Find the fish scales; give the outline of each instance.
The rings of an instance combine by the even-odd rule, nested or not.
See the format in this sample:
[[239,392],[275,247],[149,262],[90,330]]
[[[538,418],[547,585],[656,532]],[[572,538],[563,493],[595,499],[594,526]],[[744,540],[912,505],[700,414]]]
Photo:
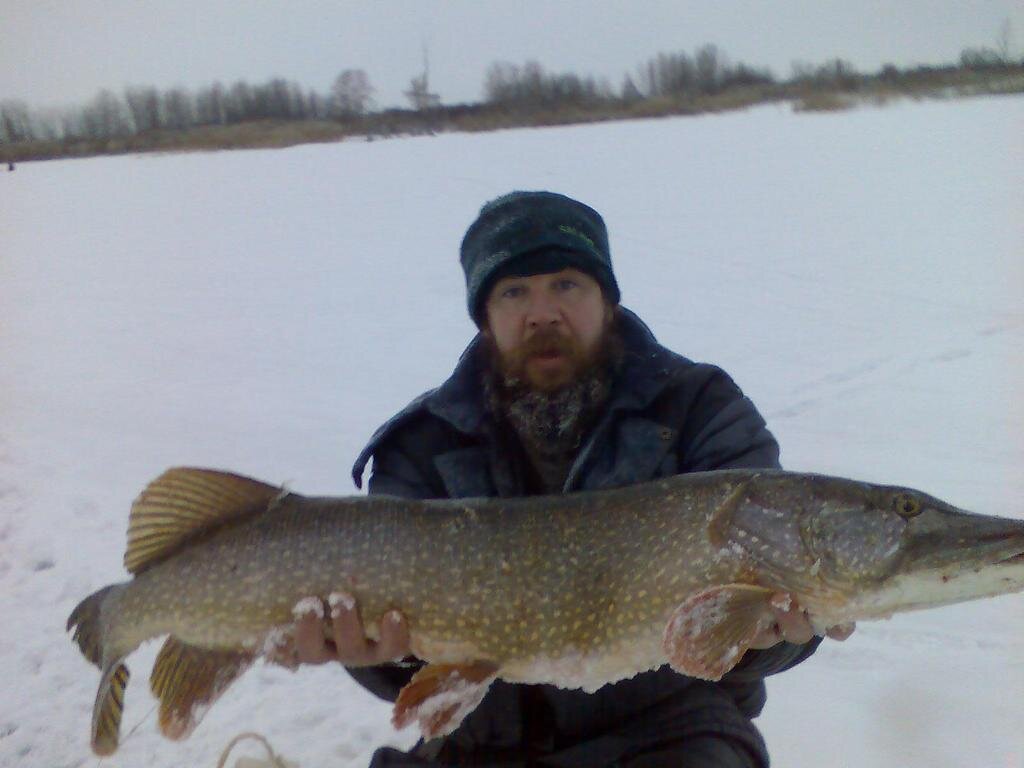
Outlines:
[[[138,575],[118,598],[123,636],[115,645],[130,645],[139,638],[171,633],[188,643],[212,647],[256,646],[270,627],[291,623],[293,606],[303,597],[345,591],[355,597],[366,617],[379,617],[392,608],[404,612],[415,641],[430,647],[468,640],[490,659],[585,649],[636,633],[641,623],[661,622],[696,582],[716,579],[713,570],[684,580],[677,577],[693,562],[711,562],[715,550],[698,529],[682,531],[679,514],[666,514],[647,499],[609,491],[594,505],[584,496],[566,496],[540,510],[529,500],[470,500],[459,505],[377,497],[353,501],[290,496],[244,525],[234,525]],[[695,494],[681,502],[697,507],[699,497]],[[689,538],[692,544],[681,548],[667,546]],[[366,629],[375,635],[377,622],[370,620]]]
[[425,738],[450,732],[481,699],[494,678],[589,689],[668,663],[681,673],[716,681],[729,671],[773,619],[779,594],[796,599],[821,634],[829,626],[1024,589],[1024,522],[968,513],[915,490],[777,470],[731,470],[689,474],[615,490],[517,499],[408,500],[392,497],[305,497],[237,475],[209,470],[171,469],[148,486],[132,506],[125,563],[133,578],[88,596],[67,621],[84,655],[102,670],[92,725],[92,748],[101,755],[115,751],[128,671],[123,659],[146,639],[168,635],[150,682],[161,701],[159,720],[164,735],[182,739],[224,688],[293,627],[295,607],[312,598],[326,605],[339,592],[357,601],[369,635],[376,639],[382,617],[395,608],[407,618],[414,654],[428,663],[400,693],[393,716],[396,727],[417,720]]

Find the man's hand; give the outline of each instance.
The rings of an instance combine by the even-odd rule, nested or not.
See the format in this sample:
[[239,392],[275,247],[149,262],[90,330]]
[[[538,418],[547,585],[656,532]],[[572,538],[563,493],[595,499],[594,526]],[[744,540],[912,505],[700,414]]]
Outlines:
[[[752,643],[750,647],[757,649],[769,648],[782,641],[798,644],[809,642],[815,634],[808,615],[788,593],[778,593],[771,599],[771,607],[775,622],[759,634]],[[847,639],[854,631],[855,625],[851,623],[830,627],[826,632],[827,637],[841,641]]]
[[330,626],[333,639],[325,637],[322,604],[314,605],[317,601],[304,600],[297,605],[296,620],[292,636],[279,643],[268,657],[271,661],[294,669],[300,664],[321,664],[335,660],[346,666],[373,666],[400,660],[411,654],[408,622],[401,613],[393,610],[386,613],[380,620],[379,642],[367,638],[356,601],[350,595],[335,593],[330,596]]

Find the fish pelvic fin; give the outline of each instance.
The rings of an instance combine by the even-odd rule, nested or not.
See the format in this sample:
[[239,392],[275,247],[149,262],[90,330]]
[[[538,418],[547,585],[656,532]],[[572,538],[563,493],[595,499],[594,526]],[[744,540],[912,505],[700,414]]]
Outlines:
[[672,614],[663,634],[663,649],[672,668],[685,675],[713,681],[719,680],[738,663],[759,633],[774,621],[770,603],[775,591],[762,587],[743,584],[728,584],[704,590],[684,601]]
[[119,741],[119,733],[124,703],[124,694],[130,675],[129,670],[122,660],[118,660],[104,669],[98,689],[93,711],[91,730],[91,747],[97,756],[107,756],[116,751]]
[[410,681],[400,692],[393,709],[392,723],[399,730],[417,720],[423,738],[427,740],[448,734],[455,730],[466,716],[476,708],[497,676],[498,666],[490,662],[480,661],[470,664],[461,665],[447,664],[429,664],[416,672]]
[[228,649],[207,649],[187,644],[172,636],[167,639],[157,656],[150,680],[151,691],[160,701],[158,722],[161,732],[170,739],[178,740],[186,738],[199,723],[207,710],[219,697],[252,663],[254,656],[251,652]]
[[67,620],[66,627],[67,632],[74,629],[73,640],[79,647],[86,659],[98,667],[103,668],[104,640],[101,619],[102,605],[112,590],[119,589],[121,585],[113,584],[105,587],[88,596],[75,607]]
[[280,488],[235,474],[207,469],[185,468],[172,468],[150,483],[133,503],[130,515],[124,564],[129,573],[136,574],[171,555],[199,534],[219,527],[228,522],[266,511],[288,492]]

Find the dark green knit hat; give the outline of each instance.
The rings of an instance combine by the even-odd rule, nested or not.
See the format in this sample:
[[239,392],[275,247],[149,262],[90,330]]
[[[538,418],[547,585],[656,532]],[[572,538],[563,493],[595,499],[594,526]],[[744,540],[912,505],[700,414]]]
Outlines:
[[522,276],[558,271],[567,267],[574,267],[591,275],[598,281],[609,301],[618,304],[620,293],[613,273],[606,228],[601,216],[593,209],[564,195],[545,191],[515,191],[486,203],[464,237],[460,251],[460,259],[467,283],[467,302],[470,315],[479,326],[483,313],[483,305],[493,284],[502,277],[513,275]]

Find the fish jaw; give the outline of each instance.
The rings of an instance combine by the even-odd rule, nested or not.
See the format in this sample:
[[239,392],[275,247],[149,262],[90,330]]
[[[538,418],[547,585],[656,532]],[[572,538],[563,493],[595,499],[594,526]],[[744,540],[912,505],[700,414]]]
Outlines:
[[826,619],[832,624],[852,621],[888,618],[897,612],[920,610],[1024,591],[1024,555],[1017,555],[993,563],[956,567],[934,568],[894,575],[876,589],[865,590],[837,611],[827,609],[815,618]]
[[899,560],[889,575],[873,588],[862,590],[852,601],[862,611],[885,614],[935,607],[1016,592],[1024,590],[1024,521],[972,514],[943,504],[943,508],[934,508],[909,521],[901,544]]
[[1013,565],[1014,558],[1024,555],[1024,521],[1012,519],[973,514],[951,507],[945,509],[929,510],[909,522],[901,547],[903,559],[898,570],[908,572],[934,570],[953,577],[961,571],[973,571],[995,566]]

